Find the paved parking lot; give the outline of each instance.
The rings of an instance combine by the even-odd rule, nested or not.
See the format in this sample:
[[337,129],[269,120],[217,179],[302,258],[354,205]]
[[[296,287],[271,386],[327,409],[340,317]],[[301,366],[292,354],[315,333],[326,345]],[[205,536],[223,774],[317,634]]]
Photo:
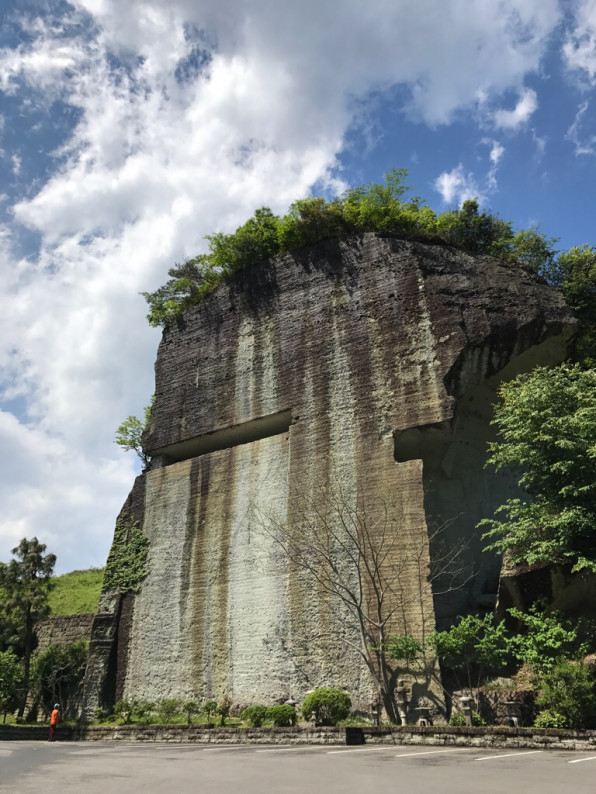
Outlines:
[[0,791],[22,794],[56,791],[62,794],[153,794],[183,794],[201,792],[220,794],[286,794],[298,792],[313,794],[348,794],[364,792],[413,792],[417,794],[500,794],[507,791],[528,794],[561,794],[569,789],[576,794],[593,794],[596,790],[596,753],[528,750],[495,750],[423,746],[347,747],[311,746],[293,747],[181,745],[17,742],[0,742]]

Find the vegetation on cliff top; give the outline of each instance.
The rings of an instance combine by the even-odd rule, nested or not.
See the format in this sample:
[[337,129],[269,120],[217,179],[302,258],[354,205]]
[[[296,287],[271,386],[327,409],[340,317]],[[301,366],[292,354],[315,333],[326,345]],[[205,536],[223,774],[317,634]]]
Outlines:
[[104,568],[91,568],[87,570],[76,570],[53,578],[53,587],[49,595],[49,603],[51,616],[93,613],[97,611],[104,573]]
[[308,197],[294,202],[286,215],[277,216],[267,207],[257,209],[253,216],[232,234],[218,233],[207,236],[209,251],[169,269],[169,280],[154,292],[143,293],[149,305],[148,319],[151,325],[167,326],[191,306],[196,304],[217,285],[239,270],[253,266],[270,257],[330,238],[338,238],[368,232],[453,245],[475,254],[485,253],[516,262],[539,271],[550,272],[555,263],[555,239],[548,238],[534,227],[515,232],[512,223],[480,210],[477,200],[467,200],[460,209],[437,214],[419,197],[404,198],[410,189],[404,182],[408,172],[403,169],[394,169],[386,174],[384,182],[356,187],[329,201],[321,197]]

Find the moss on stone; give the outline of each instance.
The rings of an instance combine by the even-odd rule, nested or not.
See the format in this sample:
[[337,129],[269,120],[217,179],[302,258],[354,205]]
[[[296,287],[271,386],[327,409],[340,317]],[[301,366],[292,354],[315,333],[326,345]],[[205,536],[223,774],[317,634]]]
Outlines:
[[116,590],[120,593],[138,592],[142,582],[148,574],[147,566],[149,541],[140,528],[138,522],[119,518],[116,523],[114,539],[107,562],[104,577],[104,590]]

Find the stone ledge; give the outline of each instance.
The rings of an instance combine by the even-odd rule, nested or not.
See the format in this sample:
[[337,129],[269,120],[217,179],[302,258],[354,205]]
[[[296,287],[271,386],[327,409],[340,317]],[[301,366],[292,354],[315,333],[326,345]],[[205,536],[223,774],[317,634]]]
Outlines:
[[[213,728],[181,725],[157,726],[120,725],[116,726],[60,726],[57,735],[60,741],[87,741],[147,743],[247,744],[336,745],[353,744],[467,746],[476,747],[593,750],[596,746],[596,731],[512,728],[429,726],[343,728],[339,727],[285,728]],[[46,740],[48,733],[48,726],[12,726],[0,725],[0,741]]]

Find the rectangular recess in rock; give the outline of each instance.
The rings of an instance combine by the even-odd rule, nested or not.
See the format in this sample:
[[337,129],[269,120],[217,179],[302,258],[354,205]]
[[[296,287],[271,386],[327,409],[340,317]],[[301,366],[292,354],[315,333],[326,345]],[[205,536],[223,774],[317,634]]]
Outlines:
[[292,421],[292,410],[288,409],[280,412],[235,425],[227,427],[158,449],[150,451],[151,456],[157,464],[153,468],[197,457],[209,453],[237,446],[288,432]]

